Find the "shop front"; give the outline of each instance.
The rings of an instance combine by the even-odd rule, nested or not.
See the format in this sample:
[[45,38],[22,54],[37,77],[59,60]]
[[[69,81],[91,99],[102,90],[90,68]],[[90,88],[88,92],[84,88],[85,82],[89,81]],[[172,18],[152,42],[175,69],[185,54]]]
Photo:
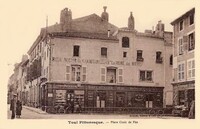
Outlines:
[[108,85],[103,85],[81,84],[76,84],[46,83],[46,89],[42,91],[45,96],[44,97],[45,103],[43,103],[43,106],[49,107],[73,105],[74,107],[77,105],[81,106],[82,109],[86,111],[89,110],[95,110],[97,109],[102,111],[105,110],[103,109],[108,110],[112,108],[118,109],[139,108],[162,108],[163,106],[163,87],[152,87],[130,86]]

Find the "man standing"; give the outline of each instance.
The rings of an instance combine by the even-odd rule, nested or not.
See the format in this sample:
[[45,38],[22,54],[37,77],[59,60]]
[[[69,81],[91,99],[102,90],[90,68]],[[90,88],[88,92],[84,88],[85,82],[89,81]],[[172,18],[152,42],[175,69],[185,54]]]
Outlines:
[[10,109],[12,112],[11,119],[15,119],[16,108],[16,104],[17,96],[16,94],[13,94],[13,97],[11,101]]

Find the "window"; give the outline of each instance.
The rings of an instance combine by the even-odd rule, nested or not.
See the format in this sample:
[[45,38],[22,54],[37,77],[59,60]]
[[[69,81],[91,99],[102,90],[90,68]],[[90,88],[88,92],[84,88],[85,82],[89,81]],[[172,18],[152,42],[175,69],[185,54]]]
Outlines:
[[75,56],[79,57],[79,50],[80,46],[75,45],[73,49],[73,56]]
[[185,78],[184,75],[184,63],[180,64],[178,66],[178,80],[181,81]]
[[80,77],[81,71],[81,66],[72,66],[71,69],[72,67],[71,72],[72,70],[72,76],[71,77],[72,81],[81,81]]
[[195,77],[195,60],[193,59],[194,60],[190,60],[186,63],[188,63],[187,67],[188,65],[188,78],[190,79]]
[[154,72],[150,71],[141,70],[140,73],[140,81],[153,81],[152,74]]
[[127,52],[123,52],[123,56],[124,58],[127,57]]
[[170,58],[170,65],[173,65],[173,55],[171,55]]
[[179,31],[183,30],[183,20],[179,22]]
[[159,51],[157,51],[156,54],[156,63],[162,63],[162,59],[161,54],[163,54]]
[[122,47],[127,48],[129,48],[129,38],[127,37],[123,37],[122,40]]
[[182,55],[183,53],[183,39],[181,38],[179,39],[178,40],[178,49],[179,55]]
[[194,22],[194,14],[193,14],[189,16],[189,22],[191,26]]
[[194,50],[195,46],[195,37],[194,33],[190,33],[192,34],[189,34],[189,51]]
[[106,79],[107,83],[116,83],[116,68],[110,67],[107,68]]
[[144,60],[142,56],[143,51],[141,50],[137,50],[137,61],[143,61]]
[[101,57],[107,57],[107,48],[106,47],[102,47],[101,50]]

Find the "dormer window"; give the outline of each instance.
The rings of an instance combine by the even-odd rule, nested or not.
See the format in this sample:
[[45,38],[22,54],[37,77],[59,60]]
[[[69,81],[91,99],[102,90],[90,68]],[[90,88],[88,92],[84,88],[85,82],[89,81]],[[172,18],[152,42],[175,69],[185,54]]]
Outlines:
[[127,37],[123,37],[122,40],[122,47],[125,48],[129,48],[129,38]]

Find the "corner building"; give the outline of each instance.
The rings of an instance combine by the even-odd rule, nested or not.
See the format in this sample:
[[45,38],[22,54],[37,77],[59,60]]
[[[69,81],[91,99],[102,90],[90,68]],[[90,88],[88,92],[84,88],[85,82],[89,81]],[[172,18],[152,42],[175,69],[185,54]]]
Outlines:
[[135,28],[134,18],[132,12],[128,20],[128,27],[119,28],[109,22],[109,16],[104,6],[104,11],[101,16],[94,14],[76,19],[72,19],[72,14],[71,10],[65,9],[61,11],[61,16],[60,23],[42,29],[36,44],[42,44],[41,61],[42,66],[39,87],[39,100],[40,106],[46,106],[67,105],[72,102],[75,105],[79,103],[82,108],[89,109],[127,108],[129,107],[136,108],[161,108],[169,104],[171,104],[172,100],[166,99],[169,94],[167,93],[172,93],[171,81],[172,59],[172,33],[164,31],[164,25],[160,20],[158,23],[155,30],[146,30],[145,33],[137,32]]
[[174,96],[173,94],[174,105],[183,105],[187,107],[190,107],[191,102],[196,99],[195,98],[195,8],[192,8],[192,9],[186,12],[172,22],[171,23],[172,26],[173,24],[174,32],[173,40],[174,44],[173,52],[174,57],[173,74],[173,83],[172,81]]

